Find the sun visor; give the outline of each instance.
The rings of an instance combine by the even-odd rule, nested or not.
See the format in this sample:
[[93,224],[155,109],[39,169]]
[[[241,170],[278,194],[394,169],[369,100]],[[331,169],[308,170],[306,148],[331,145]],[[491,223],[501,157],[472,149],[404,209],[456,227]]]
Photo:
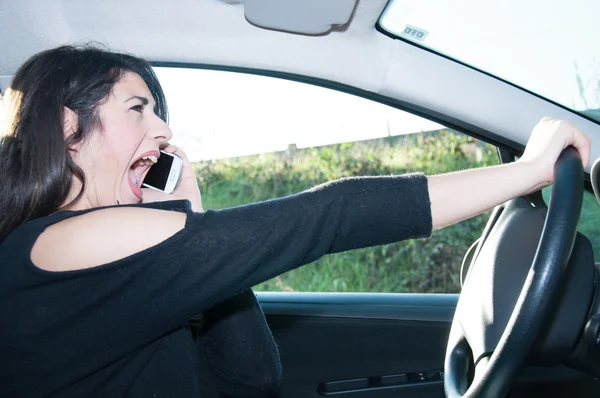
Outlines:
[[270,29],[302,34],[315,35],[328,33],[333,27],[344,25],[349,22],[357,0],[244,0],[245,15],[248,21],[257,26]]

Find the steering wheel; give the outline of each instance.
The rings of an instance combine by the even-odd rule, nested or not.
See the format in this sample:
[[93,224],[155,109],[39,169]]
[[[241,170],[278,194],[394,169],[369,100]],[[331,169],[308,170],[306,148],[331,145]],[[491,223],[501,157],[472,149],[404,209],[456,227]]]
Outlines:
[[[520,291],[515,290],[514,306],[502,298],[503,293],[492,281],[504,270],[492,267],[488,261],[501,254],[494,238],[486,239],[479,253],[486,251],[490,255],[477,257],[470,270],[462,290],[452,324],[446,353],[444,386],[447,397],[504,397],[509,391],[526,362],[543,326],[552,317],[556,302],[560,298],[562,285],[576,237],[583,196],[583,169],[580,155],[574,147],[568,147],[560,155],[555,166],[555,180],[550,203],[544,221],[540,211],[534,213],[543,219],[543,228],[531,266],[525,270],[525,281]],[[496,225],[488,237],[501,236],[503,226]],[[509,287],[511,278],[504,276],[504,286]],[[500,320],[502,311],[506,313],[505,320]],[[519,244],[517,237],[513,244]]]

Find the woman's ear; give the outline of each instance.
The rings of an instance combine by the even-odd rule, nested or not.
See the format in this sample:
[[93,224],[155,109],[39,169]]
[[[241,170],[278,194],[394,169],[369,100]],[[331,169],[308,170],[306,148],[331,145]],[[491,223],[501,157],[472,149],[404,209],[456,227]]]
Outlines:
[[68,150],[77,152],[81,144],[81,140],[74,140],[74,134],[78,132],[79,129],[78,116],[74,111],[67,107],[63,107],[63,130],[64,138],[68,146]]
[[63,131],[65,139],[68,139],[72,135],[77,132],[79,127],[77,114],[68,107],[64,107],[63,112]]

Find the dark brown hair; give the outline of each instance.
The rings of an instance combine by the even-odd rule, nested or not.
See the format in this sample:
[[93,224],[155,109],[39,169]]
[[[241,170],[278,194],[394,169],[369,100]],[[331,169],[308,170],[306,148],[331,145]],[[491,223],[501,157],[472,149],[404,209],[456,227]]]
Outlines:
[[[74,204],[81,197],[85,183],[85,174],[72,160],[69,148],[86,139],[90,132],[101,127],[98,109],[125,72],[135,72],[145,81],[156,103],[155,113],[166,122],[168,117],[165,97],[157,78],[149,63],[144,60],[125,54],[111,52],[94,45],[79,46],[64,46],[38,53],[25,62],[16,73],[3,97],[3,104],[7,112],[5,125],[0,132],[0,242],[16,227],[34,218],[45,216]],[[76,131],[66,139],[63,130],[64,107],[71,109],[79,117]],[[72,187],[73,176],[81,181],[82,189],[74,200],[64,206]]]

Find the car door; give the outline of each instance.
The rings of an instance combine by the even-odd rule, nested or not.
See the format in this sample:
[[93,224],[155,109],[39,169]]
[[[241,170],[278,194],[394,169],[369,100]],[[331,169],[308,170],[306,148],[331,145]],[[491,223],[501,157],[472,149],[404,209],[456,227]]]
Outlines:
[[356,396],[367,397],[443,397],[443,369],[445,346],[457,298],[455,294],[419,294],[339,293],[259,293],[258,296],[280,350],[284,374],[280,397]]

